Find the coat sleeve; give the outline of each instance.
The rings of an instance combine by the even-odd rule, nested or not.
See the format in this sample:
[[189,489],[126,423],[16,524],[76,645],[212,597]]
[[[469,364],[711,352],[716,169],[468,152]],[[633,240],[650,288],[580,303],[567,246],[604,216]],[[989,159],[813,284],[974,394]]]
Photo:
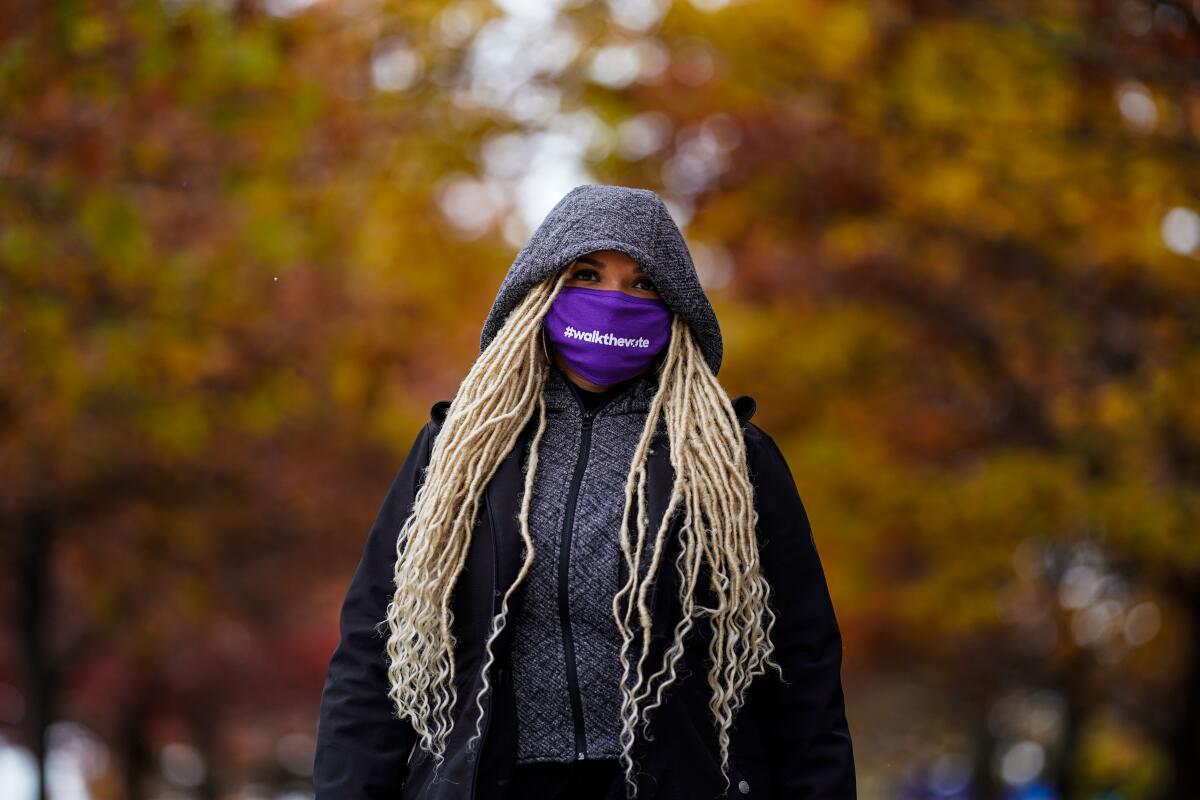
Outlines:
[[841,679],[842,641],[823,570],[806,512],[787,462],[772,438],[754,425],[747,426],[748,454],[759,516],[758,533],[763,574],[771,586],[771,605],[777,615],[772,637],[776,647],[774,656],[781,666],[785,683],[781,683],[778,672],[770,667],[755,685],[754,705],[763,730],[772,780],[771,796],[789,800],[851,800],[857,797],[853,748],[845,712]]
[[434,422],[421,429],[387,494],[366,539],[364,549],[340,610],[340,638],[330,660],[320,702],[313,778],[316,800],[395,798],[407,774],[407,761],[416,738],[410,722],[397,716],[387,693],[386,625],[379,632],[375,627],[386,618],[386,607],[392,598],[397,536],[411,508],[430,455]]

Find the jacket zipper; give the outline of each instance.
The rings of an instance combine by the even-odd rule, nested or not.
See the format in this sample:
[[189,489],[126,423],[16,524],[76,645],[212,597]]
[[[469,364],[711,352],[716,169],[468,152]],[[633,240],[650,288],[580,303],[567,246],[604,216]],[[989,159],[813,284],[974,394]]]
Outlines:
[[570,615],[568,583],[569,579],[569,561],[575,512],[579,488],[586,465],[591,436],[593,413],[589,410],[584,410],[580,450],[568,495],[562,538],[560,542],[558,599],[560,619],[563,631],[567,681],[575,735],[575,758],[582,761],[586,755],[586,745],[581,698],[579,688]]
[[575,760],[586,759],[586,743],[581,695],[579,689],[575,651],[570,618],[569,594],[568,590],[571,542],[579,489],[587,463],[591,440],[593,420],[601,410],[614,400],[615,396],[607,398],[597,408],[589,409],[585,406],[574,383],[564,376],[582,411],[581,439],[579,453],[568,494],[562,535],[560,543],[558,585],[559,614],[564,636],[564,649],[569,698],[572,711],[575,739]]

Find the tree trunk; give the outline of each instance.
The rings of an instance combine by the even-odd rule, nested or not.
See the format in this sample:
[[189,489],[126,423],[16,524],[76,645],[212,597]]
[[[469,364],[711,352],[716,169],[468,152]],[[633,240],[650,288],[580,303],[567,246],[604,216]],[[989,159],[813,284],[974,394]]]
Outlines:
[[151,768],[152,758],[146,738],[146,722],[149,716],[146,704],[144,691],[140,693],[124,716],[121,730],[124,757],[123,766],[124,797],[128,800],[142,800],[146,795],[144,780]]
[[18,617],[16,621],[27,685],[29,716],[29,733],[37,771],[37,800],[47,800],[46,763],[48,744],[47,732],[55,713],[58,671],[48,650],[44,635],[47,628],[47,611],[50,600],[50,564],[57,524],[53,510],[44,506],[33,506],[23,514],[18,532],[18,555],[16,559],[18,595]]
[[972,787],[971,796],[977,800],[998,800],[998,795],[992,777],[992,761],[995,751],[995,739],[990,728],[986,705],[976,717],[972,732],[973,745],[972,750],[974,754],[972,774]]
[[204,760],[205,778],[197,790],[201,800],[218,800],[224,795],[221,778],[218,772],[219,763],[218,742],[218,723],[211,708],[201,708],[193,715],[196,746]]
[[1075,797],[1075,761],[1078,753],[1081,729],[1088,706],[1084,693],[1091,657],[1087,650],[1080,649],[1072,654],[1056,679],[1054,688],[1063,700],[1063,724],[1057,757],[1050,777],[1053,782],[1058,797],[1067,798]]
[[1173,767],[1173,790],[1170,797],[1200,797],[1200,588],[1196,584],[1196,577],[1175,581],[1181,591],[1175,596],[1183,602],[1189,613],[1188,627],[1190,652],[1188,656],[1188,666],[1183,675],[1174,706],[1176,711],[1169,735],[1168,747]]

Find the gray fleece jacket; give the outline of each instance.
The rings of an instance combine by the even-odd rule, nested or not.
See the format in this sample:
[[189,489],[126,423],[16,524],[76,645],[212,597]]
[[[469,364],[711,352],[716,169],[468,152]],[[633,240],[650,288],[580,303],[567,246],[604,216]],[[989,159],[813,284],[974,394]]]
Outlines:
[[[620,753],[620,637],[610,608],[618,587],[619,533],[624,504],[624,486],[658,380],[652,369],[638,378],[592,413],[586,412],[564,373],[553,367],[543,389],[547,407],[547,427],[541,443],[528,520],[536,554],[522,598],[509,623],[514,625],[511,671],[518,716],[518,763],[617,757]],[[583,254],[606,249],[620,250],[642,264],[667,305],[688,322],[714,375],[721,365],[722,341],[716,316],[701,285],[684,239],[661,198],[650,190],[587,183],[569,191],[549,213],[511,264],[482,330],[481,352],[503,326],[508,314],[530,288]]]

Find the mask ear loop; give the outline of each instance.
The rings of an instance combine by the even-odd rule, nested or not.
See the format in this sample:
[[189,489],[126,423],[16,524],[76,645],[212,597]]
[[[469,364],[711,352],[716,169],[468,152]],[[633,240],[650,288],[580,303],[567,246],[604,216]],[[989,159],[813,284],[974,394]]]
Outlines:
[[549,353],[546,340],[545,328],[543,326],[540,330],[540,336],[543,352],[546,358],[547,364],[553,365],[554,362]]

